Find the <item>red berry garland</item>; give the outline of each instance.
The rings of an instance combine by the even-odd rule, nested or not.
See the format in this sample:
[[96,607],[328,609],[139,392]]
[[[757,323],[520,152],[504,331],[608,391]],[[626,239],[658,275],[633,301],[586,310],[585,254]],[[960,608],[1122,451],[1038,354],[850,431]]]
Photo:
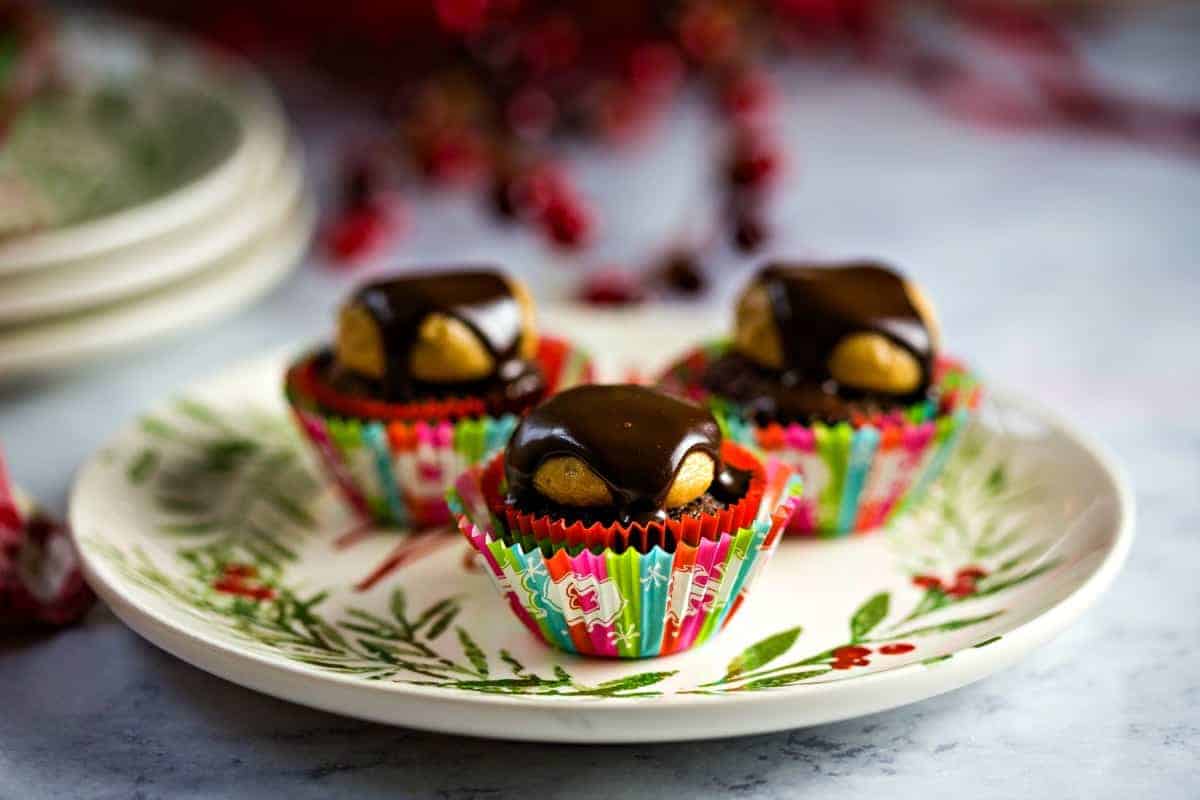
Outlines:
[[[216,0],[202,5],[140,0],[138,7],[208,31],[216,40],[262,52],[284,51],[380,98],[392,129],[385,148],[395,162],[389,186],[370,180],[371,192],[404,190],[417,181],[479,187],[500,219],[529,227],[557,248],[581,249],[598,239],[602,212],[565,179],[548,188],[534,175],[558,141],[566,136],[624,143],[649,128],[688,80],[710,99],[723,150],[712,155],[719,167],[720,231],[737,252],[753,253],[770,237],[769,192],[778,185],[786,153],[771,137],[779,93],[763,66],[782,55],[834,47],[911,84],[946,112],[982,125],[1098,134],[1200,156],[1200,130],[1195,112],[1108,91],[1096,81],[1059,15],[1044,7],[980,2],[942,4],[947,36],[941,38],[907,27],[915,17],[893,0],[778,0],[752,4],[728,0],[670,0],[660,3],[588,3],[581,0],[441,0],[306,5],[302,14],[287,0]],[[389,242],[397,228],[382,225],[370,198],[349,190],[328,235],[333,260],[355,260]],[[984,71],[971,61],[955,37],[987,40],[1012,68]],[[948,594],[968,593],[973,583],[968,578],[945,587]],[[643,265],[656,281],[663,277],[650,262]],[[703,287],[708,281],[687,279],[678,285]],[[706,247],[692,253],[702,263]]]

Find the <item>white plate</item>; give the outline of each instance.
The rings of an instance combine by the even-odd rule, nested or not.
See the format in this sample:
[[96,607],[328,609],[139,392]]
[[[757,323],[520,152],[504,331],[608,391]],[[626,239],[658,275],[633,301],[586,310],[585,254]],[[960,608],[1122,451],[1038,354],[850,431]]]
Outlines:
[[295,204],[302,187],[303,170],[297,156],[286,157],[282,144],[271,158],[259,161],[249,183],[242,187],[240,202],[227,205],[215,214],[172,234],[78,262],[49,269],[20,272],[0,279],[0,326],[24,323],[100,305],[169,284],[212,265],[247,245],[255,236],[276,226]]
[[76,261],[160,235],[198,219],[233,201],[251,172],[263,144],[250,135],[248,126],[256,114],[281,117],[277,102],[259,74],[244,64],[229,58],[219,59],[158,28],[97,17],[69,18],[63,30],[63,51],[68,54],[67,72],[93,81],[99,73],[131,85],[152,75],[154,80],[192,91],[228,109],[233,130],[214,145],[208,141],[201,160],[210,167],[198,176],[182,176],[177,188],[138,205],[75,224],[0,241],[0,274],[47,267],[63,261]]
[[244,250],[229,257],[224,262],[180,282],[129,301],[0,333],[0,376],[47,371],[86,361],[106,352],[136,344],[197,325],[240,308],[273,287],[299,263],[309,243],[315,222],[315,210],[310,199],[302,197],[283,221],[272,229],[267,229]]
[[[416,728],[515,739],[569,742],[631,742],[713,738],[806,726],[884,710],[957,688],[1013,663],[1075,620],[1113,579],[1132,540],[1132,499],[1127,485],[1108,455],[1064,422],[1025,401],[999,394],[928,502],[888,533],[834,541],[785,541],[730,629],[697,651],[660,659],[628,662],[587,660],[548,650],[530,637],[470,560],[456,533],[409,539],[395,533],[359,532],[299,453],[279,392],[285,360],[274,356],[231,368],[131,424],[81,470],[71,500],[71,521],[90,582],[121,619],[149,640],[205,670],[271,695],[347,715]],[[975,595],[953,598],[917,587],[913,577],[930,573],[950,583],[955,571],[971,564],[988,570]],[[849,643],[852,630],[871,652],[863,665],[834,670],[825,651]],[[366,588],[363,580],[398,552],[410,553],[403,567]],[[630,347],[653,334],[645,329],[610,334],[615,347]],[[727,675],[739,656],[742,675]]]

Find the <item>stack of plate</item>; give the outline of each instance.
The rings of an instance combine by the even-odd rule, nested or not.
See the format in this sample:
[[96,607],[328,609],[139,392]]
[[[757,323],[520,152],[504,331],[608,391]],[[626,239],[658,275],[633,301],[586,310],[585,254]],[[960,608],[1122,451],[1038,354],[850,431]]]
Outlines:
[[0,149],[0,377],[77,363],[101,353],[204,322],[241,307],[277,283],[304,255],[314,224],[313,205],[304,190],[303,165],[276,99],[260,76],[246,65],[200,50],[156,29],[87,18],[67,21],[60,32],[66,90],[23,112]]

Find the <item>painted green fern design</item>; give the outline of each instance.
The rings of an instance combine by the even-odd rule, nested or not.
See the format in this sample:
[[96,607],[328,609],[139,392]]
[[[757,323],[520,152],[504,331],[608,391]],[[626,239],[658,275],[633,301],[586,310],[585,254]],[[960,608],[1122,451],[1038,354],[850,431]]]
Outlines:
[[[870,665],[873,658],[901,655],[915,650],[915,645],[902,641],[942,633],[946,633],[986,623],[1002,615],[1002,611],[955,619],[917,628],[899,630],[882,625],[890,613],[891,595],[885,591],[868,598],[849,619],[847,640],[839,645],[802,658],[771,666],[789,651],[803,631],[798,627],[767,637],[751,645],[730,662],[723,677],[682,693],[695,694],[720,694],[770,689],[832,677],[837,672]],[[993,636],[984,643],[991,643],[1001,637]],[[941,661],[951,656],[946,654],[935,658]]]
[[[1049,558],[1052,541],[1030,542],[1029,523],[1033,516],[1046,511],[1031,480],[1012,480],[1006,458],[985,451],[981,438],[973,437],[964,442],[953,466],[918,506],[888,531],[889,541],[900,563],[906,566],[915,585],[924,591],[906,613],[894,614],[892,593],[880,592],[865,600],[848,621],[848,640],[832,648],[778,665],[778,661],[791,650],[802,630],[798,627],[768,637],[748,647],[728,665],[725,676],[691,691],[704,694],[753,691],[833,678],[835,672],[879,663],[880,657],[903,655],[918,649],[911,641],[985,624],[1003,615],[1003,611],[981,612],[919,625],[923,617],[988,598],[1032,580],[1058,566],[1059,559]],[[921,658],[920,664],[932,665],[953,657],[949,652]],[[981,648],[1002,638],[994,634],[972,646]],[[970,516],[960,513],[962,508],[972,508]]]
[[181,398],[172,407],[172,415],[146,416],[139,422],[149,442],[129,460],[126,471],[129,480],[150,490],[160,514],[159,530],[188,543],[179,554],[186,559],[251,562],[274,570],[298,557],[292,544],[312,533],[317,523],[305,505],[320,487],[300,458],[299,443],[285,419],[252,409],[243,412],[235,424],[203,403]]
[[304,595],[281,584],[281,573],[235,562],[216,562],[188,555],[185,559],[192,571],[181,581],[161,569],[140,549],[128,554],[94,538],[88,542],[127,578],[148,591],[172,599],[192,616],[211,625],[215,623],[232,638],[257,648],[310,666],[371,681],[390,680],[417,685],[492,694],[621,697],[657,696],[662,692],[649,688],[674,675],[676,671],[647,671],[592,685],[576,680],[564,666],[555,665],[547,676],[529,670],[508,651],[501,649],[495,658],[511,675],[493,676],[491,661],[465,627],[455,624],[462,608],[456,598],[448,597],[411,612],[403,588],[392,592],[387,617],[353,606],[331,623],[320,610],[329,595],[324,591]]
[[[236,421],[207,406],[185,398],[160,415],[143,418],[141,448],[121,456],[126,479],[153,498],[158,528],[175,560],[169,571],[139,548],[124,552],[94,537],[86,543],[130,581],[240,643],[321,670],[360,678],[486,694],[580,697],[653,697],[676,672],[644,670],[595,684],[579,680],[561,663],[529,668],[506,649],[490,653],[463,623],[461,601],[452,595],[415,608],[402,587],[392,591],[384,607],[331,609],[329,590],[297,587],[288,570],[298,557],[296,546],[319,532],[311,507],[320,486],[303,465],[298,442],[286,418],[241,408]],[[1000,638],[992,622],[1004,614],[992,604],[972,610],[971,605],[1035,579],[1056,566],[1049,541],[1033,540],[1031,519],[1046,512],[1031,478],[1011,475],[1006,456],[969,438],[943,480],[887,534],[902,570],[921,592],[890,590],[867,596],[846,621],[845,641],[820,651],[794,655],[804,634],[800,625],[770,634],[741,651],[714,680],[676,692],[707,694],[765,691],[799,684],[852,678],[864,670],[916,664],[931,666],[952,657],[952,652],[923,652],[923,641],[937,643],[939,635],[980,627],[975,647],[989,646]]]

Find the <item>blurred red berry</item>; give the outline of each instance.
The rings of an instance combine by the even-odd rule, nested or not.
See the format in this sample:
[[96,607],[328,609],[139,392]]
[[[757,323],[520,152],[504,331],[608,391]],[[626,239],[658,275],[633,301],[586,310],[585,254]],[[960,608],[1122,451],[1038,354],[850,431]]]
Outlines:
[[956,579],[968,579],[977,580],[986,577],[988,574],[986,570],[980,567],[972,565],[959,569],[956,573]]
[[552,242],[559,246],[569,249],[573,249],[583,246],[589,239],[593,231],[593,224],[591,212],[579,199],[567,197],[555,197],[542,214],[543,225]]
[[743,212],[738,214],[734,221],[733,236],[733,243],[739,251],[747,254],[755,251],[763,245],[769,236],[769,232],[765,223],[756,213]]
[[506,109],[506,120],[509,128],[519,137],[526,140],[538,140],[546,138],[555,123],[556,109],[553,98],[544,90],[534,87],[528,87],[512,95]]
[[662,95],[668,94],[676,88],[682,76],[684,67],[682,60],[675,46],[668,42],[652,42],[637,45],[630,54],[627,67],[628,83],[633,90],[641,94]]
[[502,173],[494,175],[489,192],[489,198],[493,209],[497,215],[504,219],[512,219],[517,217],[519,213],[517,198],[516,178],[509,173]]
[[675,251],[668,256],[660,271],[659,276],[669,289],[683,294],[692,295],[703,291],[706,287],[707,281],[694,255],[686,251]]
[[476,33],[483,29],[487,14],[489,4],[488,0],[434,0],[434,7],[438,21],[443,28],[452,33],[464,35]]
[[759,120],[773,108],[777,99],[777,89],[767,74],[760,71],[749,71],[740,74],[725,85],[721,97],[721,106],[726,113],[744,123]]
[[339,264],[351,264],[374,253],[399,230],[401,220],[399,207],[394,203],[377,202],[347,211],[330,226],[325,235],[325,242],[328,253]]
[[762,134],[754,133],[740,135],[733,146],[728,168],[728,177],[733,186],[755,189],[763,189],[780,174],[783,163],[783,157],[781,149]]
[[640,303],[644,298],[644,293],[637,279],[626,272],[618,269],[608,269],[588,276],[578,298],[587,304],[607,306],[620,306]]
[[802,25],[806,30],[825,32],[836,27],[840,16],[840,6],[844,4],[841,0],[774,0],[773,5],[780,15],[787,18],[794,24]]
[[527,67],[534,75],[541,76],[569,68],[576,60],[580,47],[580,34],[576,23],[568,17],[558,14],[534,26],[523,34],[520,44],[520,51]]
[[462,183],[472,180],[481,173],[486,162],[486,147],[477,134],[471,130],[443,130],[434,135],[425,143],[421,158],[421,166],[426,176],[433,181],[441,183]]

